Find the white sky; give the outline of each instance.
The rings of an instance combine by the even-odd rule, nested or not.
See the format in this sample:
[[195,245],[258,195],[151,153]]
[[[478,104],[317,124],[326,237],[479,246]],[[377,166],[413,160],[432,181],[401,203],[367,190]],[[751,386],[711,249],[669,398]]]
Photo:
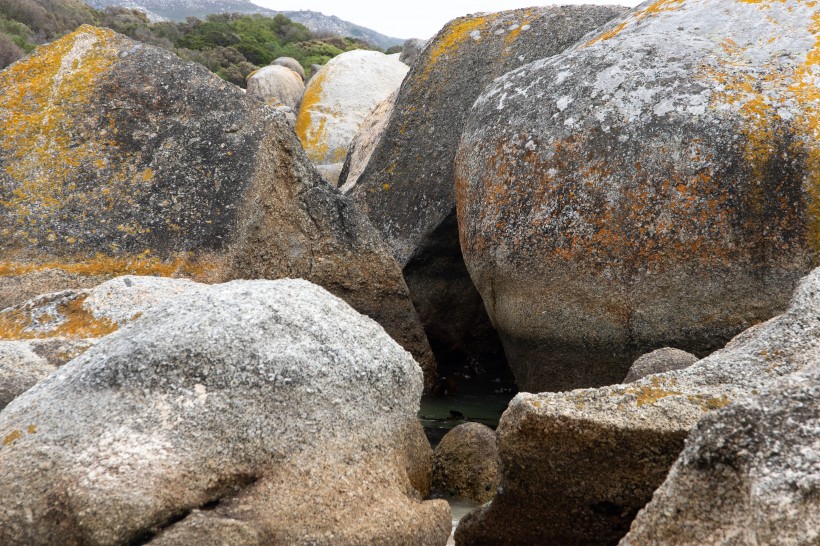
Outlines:
[[539,5],[560,4],[615,4],[633,7],[639,5],[642,0],[466,0],[417,0],[413,1],[397,0],[388,1],[360,0],[252,0],[255,4],[275,10],[311,10],[321,12],[327,15],[335,15],[343,19],[395,38],[430,38],[449,21],[457,17],[471,13],[499,11]]

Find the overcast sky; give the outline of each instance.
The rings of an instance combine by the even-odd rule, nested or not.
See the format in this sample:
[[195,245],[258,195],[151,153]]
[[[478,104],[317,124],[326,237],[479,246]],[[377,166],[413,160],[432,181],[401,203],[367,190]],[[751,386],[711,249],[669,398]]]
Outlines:
[[632,7],[638,5],[643,0],[557,0],[553,1],[537,0],[399,0],[386,1],[362,0],[252,0],[255,4],[276,10],[297,10],[304,9],[318,11],[328,15],[335,15],[343,19],[372,29],[392,37],[403,38],[430,38],[451,19],[470,13],[499,11],[537,5],[560,4],[618,4]]

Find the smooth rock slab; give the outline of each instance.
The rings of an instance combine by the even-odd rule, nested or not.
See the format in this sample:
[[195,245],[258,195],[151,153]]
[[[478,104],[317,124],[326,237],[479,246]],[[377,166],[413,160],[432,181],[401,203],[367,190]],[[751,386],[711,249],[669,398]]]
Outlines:
[[719,351],[685,369],[650,376],[629,384],[559,393],[519,394],[503,415],[497,431],[499,447],[501,476],[498,492],[492,502],[464,517],[455,532],[457,544],[616,544],[627,532],[634,517],[664,480],[684,446],[684,439],[704,416],[735,401],[743,402],[776,380],[816,365],[820,349],[820,268],[802,280],[786,313],[747,330]]
[[341,192],[347,194],[352,190],[368,163],[373,152],[381,139],[393,112],[398,91],[395,91],[372,110],[362,122],[357,133],[349,145],[343,167],[338,180],[338,185]]
[[764,1],[661,0],[647,3],[557,56],[545,58],[508,73],[490,84],[476,101],[465,126],[455,164],[459,227],[466,264],[500,335],[520,388],[533,392],[605,385],[620,381],[638,355],[670,345],[703,356],[720,347],[745,328],[782,312],[797,280],[809,272],[820,250],[817,199],[820,194],[818,128],[820,121],[816,20],[820,14],[817,5],[800,0]]
[[106,338],[7,406],[0,416],[0,544],[132,543],[183,544],[226,539],[238,545],[279,543],[356,544],[384,541],[400,544],[444,544],[450,529],[449,508],[441,501],[422,503],[417,481],[419,454],[417,413],[423,378],[417,363],[376,324],[324,290],[303,280],[241,281],[206,287],[147,310],[142,317]]

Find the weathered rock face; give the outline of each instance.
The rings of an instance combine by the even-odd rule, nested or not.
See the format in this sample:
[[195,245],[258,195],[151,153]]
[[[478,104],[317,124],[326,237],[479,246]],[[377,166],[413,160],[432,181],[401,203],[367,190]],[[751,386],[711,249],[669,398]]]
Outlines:
[[456,427],[446,434],[435,450],[432,485],[434,491],[442,495],[484,503],[492,499],[495,494],[498,481],[498,450],[494,431],[485,425],[477,423],[466,423]]
[[[777,379],[814,366],[820,353],[820,268],[803,280],[786,313],[737,336],[728,346],[688,368],[644,378],[630,384],[560,393],[520,394],[511,403],[498,428],[501,478],[498,492],[492,503],[468,515],[455,531],[458,544],[614,544],[629,531],[630,523],[664,479],[684,446],[684,440],[703,415],[735,401],[742,401]],[[741,426],[730,438],[745,437],[747,428]],[[729,486],[724,494],[743,494]],[[672,529],[677,516],[668,519]],[[669,543],[659,538],[656,543]]]
[[272,66],[273,65],[283,66],[288,68],[300,75],[303,81],[305,80],[305,73],[304,68],[299,61],[294,58],[290,57],[280,57],[271,62]]
[[422,52],[400,89],[394,112],[366,168],[349,194],[367,211],[371,220],[385,236],[405,274],[414,303],[422,316],[432,345],[436,347],[457,347],[456,355],[440,355],[439,359],[495,361],[502,350],[479,295],[468,276],[459,247],[455,214],[455,190],[453,162],[465,117],[481,90],[497,77],[528,62],[559,53],[589,32],[626,10],[613,7],[576,6],[535,8],[459,18],[449,23]]
[[429,42],[429,40],[424,40],[412,38],[405,41],[400,55],[399,60],[411,68],[420,56],[423,50]]
[[171,53],[135,42],[107,30],[86,27],[37,51],[0,74],[0,296],[1,309],[41,293],[93,285],[122,274],[181,276],[212,282],[241,278],[303,277],[325,287],[377,321],[416,357],[432,382],[435,362],[399,269],[378,234],[351,202],[326,185],[310,164],[285,118],[199,66],[181,61]]
[[277,102],[298,111],[305,88],[305,84],[302,77],[287,66],[271,65],[255,71],[247,77],[247,92],[252,95],[274,103]]
[[810,545],[820,542],[820,501],[816,492],[820,489],[820,391],[820,355],[816,354],[814,363],[804,370],[777,382],[764,390],[760,395],[733,404],[704,418],[687,440],[686,447],[662,486],[656,491],[651,502],[638,515],[622,545],[659,544],[741,544],[745,543]]
[[200,285],[187,280],[156,277],[142,277],[124,276],[106,282],[92,289],[68,290],[44,295],[0,311],[0,408],[66,363],[81,354],[101,338],[117,330],[139,317],[152,306],[176,296],[195,291]]
[[339,188],[342,193],[349,193],[366,167],[375,148],[381,139],[393,112],[398,92],[398,89],[376,106],[360,125],[357,133],[349,145],[343,167],[338,180]]
[[409,68],[395,58],[373,51],[353,50],[334,57],[313,76],[308,83],[297,121],[296,131],[309,157],[329,183],[336,187],[344,162],[348,147],[358,131],[360,125],[371,111],[399,87]]
[[382,328],[325,291],[305,281],[239,281],[217,286],[200,285],[194,298],[189,294],[148,309],[137,321],[112,334],[11,403],[0,415],[0,542],[4,544],[128,543],[189,544],[202,541],[243,545],[279,543],[356,544],[379,542],[402,544],[444,544],[449,533],[450,513],[443,500],[422,503],[410,475],[418,474],[417,413],[423,375],[414,360],[384,333]]
[[493,82],[476,102],[465,128],[456,162],[459,224],[462,248],[471,275],[500,334],[520,387],[534,392],[614,383],[622,378],[636,357],[657,347],[674,346],[703,356],[752,324],[781,312],[796,281],[810,269],[817,250],[818,144],[814,136],[818,119],[816,79],[818,56],[814,5],[797,0],[774,2],[663,0],[645,4],[631,15],[610,24],[604,32],[555,57],[534,62]]
[[0,341],[0,411],[15,398],[55,371],[61,365],[77,356],[93,345],[93,340],[78,340],[57,338],[53,340],[38,340]]
[[637,359],[631,366],[627,375],[622,383],[629,383],[650,375],[686,368],[699,360],[696,356],[681,350],[673,348],[662,348],[646,354]]

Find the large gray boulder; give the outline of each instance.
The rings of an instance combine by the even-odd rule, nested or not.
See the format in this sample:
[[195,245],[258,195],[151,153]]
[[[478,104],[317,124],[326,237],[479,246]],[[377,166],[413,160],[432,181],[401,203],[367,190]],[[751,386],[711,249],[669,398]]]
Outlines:
[[484,362],[503,361],[503,351],[478,293],[473,286],[461,256],[455,214],[455,185],[453,162],[466,115],[481,91],[496,78],[529,62],[561,52],[583,36],[626,10],[620,7],[590,6],[552,6],[462,17],[449,22],[423,50],[400,88],[392,116],[364,171],[349,193],[366,211],[371,220],[386,238],[405,274],[413,301],[421,316],[431,343],[442,361],[464,362],[474,358]]
[[296,131],[308,155],[329,184],[337,186],[349,145],[357,133],[361,124],[371,111],[395,91],[401,84],[409,68],[395,58],[376,51],[354,50],[339,55],[330,60],[309,80],[297,118]]
[[461,544],[614,544],[626,534],[635,515],[652,497],[653,491],[661,485],[684,446],[684,439],[704,416],[735,401],[744,401],[772,382],[815,365],[820,354],[820,268],[802,280],[786,313],[743,332],[723,349],[685,369],[649,376],[629,384],[559,393],[519,394],[504,413],[497,431],[501,464],[501,477],[498,492],[493,501],[463,519],[456,531],[456,541]]
[[459,226],[466,264],[498,330],[520,387],[534,392],[610,384],[621,380],[636,357],[658,347],[673,346],[703,357],[751,325],[782,312],[796,281],[809,271],[820,247],[817,235],[817,104],[815,7],[804,1],[760,2],[689,0],[648,3],[559,55],[534,62],[497,79],[479,96],[465,126],[456,163]]
[[109,336],[15,400],[0,413],[0,544],[119,544],[135,542],[168,545],[199,543],[249,545],[277,543],[324,544],[444,544],[450,529],[450,511],[443,501],[422,502],[417,480],[419,455],[417,411],[422,388],[421,368],[379,326],[321,288],[301,280],[237,281],[221,285],[206,285],[147,310],[142,317]]
[[294,110],[298,111],[305,88],[303,77],[289,67],[278,65],[269,65],[253,72],[247,76],[247,90],[248,94],[259,97],[270,104],[281,104]]
[[285,116],[209,72],[202,65],[184,62],[171,52],[142,44],[108,30],[85,26],[37,51],[0,73],[0,294],[0,310],[46,292],[93,286],[119,275],[132,274],[186,277],[212,283],[239,278],[303,277],[328,289],[383,325],[420,362],[431,383],[435,377],[435,362],[400,270],[379,235],[351,201],[327,186],[311,165]]
[[764,388],[760,394],[733,404],[702,419],[687,439],[686,446],[661,487],[654,494],[652,500],[637,516],[629,533],[620,544],[624,546],[651,544],[778,544],[811,545],[820,543],[820,384],[820,353],[816,352],[812,363],[804,369]]

